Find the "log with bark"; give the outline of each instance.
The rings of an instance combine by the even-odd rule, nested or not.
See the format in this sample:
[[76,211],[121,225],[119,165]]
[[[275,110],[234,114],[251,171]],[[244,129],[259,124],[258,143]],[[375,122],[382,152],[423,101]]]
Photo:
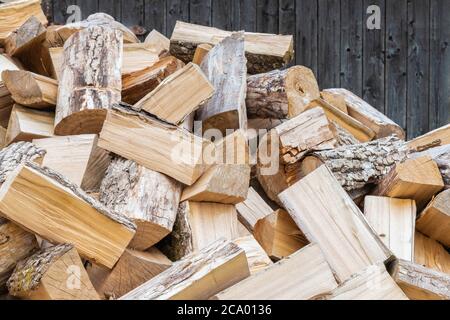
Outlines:
[[16,267],[13,274],[7,283],[10,294],[23,299],[34,300],[98,300],[99,297],[91,282],[75,247],[69,244],[62,244],[38,253],[25,260],[21,261]]
[[153,171],[142,166],[133,161],[124,159],[120,157],[116,157],[111,163],[103,180],[100,190],[100,201],[106,206],[112,210],[121,213],[134,221],[137,226],[136,234],[129,245],[130,249],[145,250],[157,243],[173,231],[172,230],[175,221],[180,200],[181,190],[181,184],[163,174]]
[[64,56],[63,67],[59,83],[58,97],[56,109],[55,128],[55,135],[96,134],[100,132],[108,109],[114,104],[121,102],[121,74],[120,69],[122,57],[122,34],[118,31],[114,31],[104,27],[91,27],[75,34],[66,41],[64,48]]
[[316,78],[310,69],[302,66],[297,66],[284,70],[275,70],[267,73],[250,76],[247,81],[247,90],[246,103],[248,118],[292,119],[304,111],[306,106],[314,100],[320,98],[320,93]]
[[[293,58],[293,36],[287,36],[256,33],[245,33],[245,42],[248,71],[251,74],[263,73],[278,69],[288,64]],[[201,44],[209,44],[213,46],[217,45],[224,39],[231,36],[232,32],[225,31],[215,28],[203,26],[177,21],[170,42],[170,53],[186,63],[192,61],[197,46]]]

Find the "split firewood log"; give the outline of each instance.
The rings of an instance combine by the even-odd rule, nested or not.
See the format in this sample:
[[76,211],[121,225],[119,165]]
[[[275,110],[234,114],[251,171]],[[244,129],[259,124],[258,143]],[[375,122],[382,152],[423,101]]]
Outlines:
[[267,204],[255,190],[253,187],[250,187],[247,198],[246,200],[236,205],[236,209],[238,213],[238,219],[249,231],[253,233],[256,225],[259,220],[263,219],[269,215],[273,212],[272,208]]
[[438,166],[444,181],[445,187],[446,189],[450,189],[450,144],[445,144],[445,145],[437,147],[432,148],[425,151],[419,152],[414,152],[409,154],[409,158],[416,159],[425,156],[429,156],[436,162]]
[[201,44],[197,46],[192,62],[198,65],[202,65],[201,64],[204,59],[209,53],[213,47],[212,45],[208,44]]
[[245,251],[248,262],[250,273],[252,275],[259,273],[265,270],[273,264],[273,263],[267,254],[261,246],[251,234],[247,234],[249,235],[242,236],[232,241]]
[[413,140],[408,142],[407,144],[410,149],[415,152],[420,152],[425,151],[431,148],[442,146],[450,144],[450,124],[442,127],[428,133]]
[[148,45],[157,52],[160,57],[168,55],[170,50],[170,40],[159,32],[157,30],[153,29],[147,36],[144,41],[144,43]]
[[436,270],[437,271],[445,273],[450,274],[450,254],[445,248],[442,244],[437,241],[426,236],[417,230],[415,233],[414,245],[415,249],[414,256],[414,263],[418,264],[424,267]]
[[11,94],[5,85],[3,81],[2,76],[3,71],[12,70],[17,71],[15,70],[20,70],[20,67],[11,59],[6,55],[0,55],[0,126],[7,128],[11,112],[14,104],[14,100],[12,99]]

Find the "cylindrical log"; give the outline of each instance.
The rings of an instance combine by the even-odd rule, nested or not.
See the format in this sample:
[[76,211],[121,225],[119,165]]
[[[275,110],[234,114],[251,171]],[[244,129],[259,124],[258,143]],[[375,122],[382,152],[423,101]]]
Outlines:
[[262,118],[285,119],[293,118],[305,110],[306,106],[314,100],[320,98],[320,90],[316,79],[312,71],[308,68],[301,66],[296,66],[285,70],[275,70],[267,73],[250,76],[247,81],[247,96],[246,100],[247,112],[249,118]]
[[68,39],[64,46],[64,57],[63,66],[60,78],[55,121],[55,135],[96,134],[100,132],[108,109],[114,104],[121,102],[121,92],[122,84],[121,75],[122,53],[122,32],[104,27],[91,27],[75,34]]

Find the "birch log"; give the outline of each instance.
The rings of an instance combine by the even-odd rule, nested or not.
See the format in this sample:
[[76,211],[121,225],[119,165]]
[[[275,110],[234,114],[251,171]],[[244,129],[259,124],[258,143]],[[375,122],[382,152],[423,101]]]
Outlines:
[[100,132],[108,109],[114,104],[120,102],[122,85],[121,78],[122,48],[122,36],[120,32],[103,27],[91,27],[75,34],[67,40],[64,46],[64,58],[63,67],[60,77],[55,123],[55,134],[60,135],[95,134]]

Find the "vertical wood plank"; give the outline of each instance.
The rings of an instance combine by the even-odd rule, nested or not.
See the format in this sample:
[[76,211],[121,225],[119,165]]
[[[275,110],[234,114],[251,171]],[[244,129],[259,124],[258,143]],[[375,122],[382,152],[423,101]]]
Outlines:
[[295,35],[296,31],[295,0],[279,0],[279,33],[286,35]]
[[154,29],[165,35],[166,31],[166,11],[165,0],[145,0],[144,5],[144,21],[145,21],[144,25],[146,30],[150,32]]
[[319,0],[318,8],[319,14],[319,23],[318,64],[318,79],[320,88],[340,87],[340,29],[341,25],[340,16],[340,0]]
[[386,3],[386,82],[385,87],[386,93],[385,114],[405,130],[406,130],[407,96],[407,73],[408,35],[407,14],[407,0],[388,0]]
[[340,63],[341,67],[340,72],[340,86],[347,89],[360,96],[362,96],[362,83],[363,63],[362,59],[363,53],[363,26],[363,14],[365,11],[363,8],[363,0],[341,0],[341,39]]
[[[211,26],[212,21],[212,17],[211,10],[212,4],[213,3],[217,1],[205,0],[190,0],[190,22],[193,23],[202,25]],[[218,1],[221,2],[223,1]]]
[[365,14],[365,26],[363,34],[364,59],[363,68],[363,99],[383,113],[385,110],[385,88],[384,84],[385,74],[385,6],[385,0],[364,0],[364,11],[367,12],[367,8],[372,5],[376,5],[380,7],[381,11],[381,29],[376,29],[370,30],[367,26],[367,20],[370,16]]
[[190,17],[189,16],[189,1],[183,0],[166,0],[166,20],[167,27],[166,34],[170,37],[172,33],[177,20],[188,22]]
[[114,20],[121,21],[121,1],[113,0],[99,0],[99,12],[102,12],[110,15],[116,19]]
[[213,26],[221,29],[228,30],[232,31],[232,19],[233,21],[232,10],[233,0],[223,0],[219,1],[213,1],[212,6],[212,22]]
[[278,34],[278,27],[279,21],[278,10],[279,4],[278,0],[257,0],[257,31],[264,33],[271,33]]
[[313,72],[317,75],[318,67],[318,0],[296,0],[296,41],[295,45],[296,55],[296,64],[305,66],[311,68]]
[[73,3],[79,6],[81,10],[83,20],[85,19],[90,15],[98,12],[99,10],[98,0],[76,0],[78,1],[73,1]]
[[408,0],[408,23],[409,27],[408,34],[408,87],[407,95],[408,99],[407,106],[407,132],[408,138],[412,138],[427,133],[429,128],[429,112],[428,108],[429,102],[429,89],[430,74],[429,70],[430,48],[430,23],[429,19],[430,5],[430,0]]
[[141,40],[143,40],[142,36],[145,32],[144,23],[144,0],[128,0],[126,1],[122,1],[121,18],[122,23],[136,33],[136,34],[141,36]]
[[51,0],[42,0],[42,3],[41,3],[43,11],[46,16],[48,21],[49,21],[49,24],[53,22],[53,1]]
[[431,48],[430,71],[430,130],[443,126],[450,123],[450,15],[450,1],[446,0],[432,0],[431,5]]
[[68,6],[75,4],[74,1],[68,0],[59,0],[53,2],[53,20],[55,24],[66,24],[67,20],[67,18],[71,15],[67,13],[67,10]]
[[257,28],[256,26],[257,16],[257,8],[256,10],[257,4],[256,0],[242,0],[240,4],[240,29],[249,32],[255,32]]

